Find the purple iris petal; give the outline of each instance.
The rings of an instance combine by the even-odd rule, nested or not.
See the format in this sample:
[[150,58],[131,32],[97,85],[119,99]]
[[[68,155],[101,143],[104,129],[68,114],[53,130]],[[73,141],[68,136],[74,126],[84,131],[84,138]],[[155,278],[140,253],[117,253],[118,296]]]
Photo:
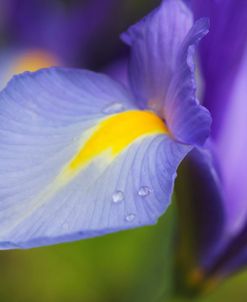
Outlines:
[[196,18],[203,17],[210,17],[210,32],[202,42],[200,47],[201,63],[203,74],[205,81],[204,105],[209,109],[212,114],[213,120],[212,132],[215,137],[221,126],[222,119],[224,118],[225,110],[232,101],[229,91],[232,89],[243,57],[247,41],[247,28],[246,24],[247,16],[247,1],[221,0],[216,1],[212,0],[191,0],[192,7]]
[[208,19],[201,19],[196,22],[189,32],[182,44],[177,60],[176,67],[169,86],[163,110],[167,124],[175,137],[180,141],[187,143],[200,145],[204,143],[209,134],[211,122],[211,118],[209,113],[206,108],[200,105],[196,98],[195,70],[194,61],[195,47],[200,40],[208,31]]
[[247,219],[247,209],[246,205],[247,193],[247,188],[245,184],[247,177],[247,163],[246,159],[247,143],[247,138],[245,129],[247,128],[247,111],[246,100],[247,90],[246,86],[247,74],[247,52],[240,70],[235,80],[234,88],[228,93],[231,100],[225,113],[216,143],[222,173],[224,190],[225,192],[225,203],[227,215],[227,232],[234,234],[240,230]]
[[194,76],[194,65],[193,58],[196,46],[199,41],[208,31],[208,21],[205,19],[198,20],[193,26],[191,13],[182,1],[178,1],[168,0],[163,2],[159,8],[150,14],[143,20],[130,28],[122,37],[125,42],[131,46],[131,57],[129,73],[130,77],[130,84],[134,92],[138,103],[144,108],[149,107],[160,114],[165,120],[173,136],[179,141],[190,144],[202,144],[208,136],[211,121],[209,112],[199,104],[195,97],[196,87]]
[[[194,245],[195,251],[190,251],[197,254],[197,266],[201,266],[207,275],[216,274],[221,277],[227,275],[241,268],[247,264],[247,251],[246,247],[247,241],[246,233],[247,213],[246,207],[247,191],[245,183],[247,176],[246,157],[247,143],[245,131],[247,125],[245,100],[246,90],[246,78],[247,64],[244,64],[236,80],[234,91],[231,96],[234,101],[228,109],[218,142],[213,142],[209,146],[209,150],[199,151],[193,151],[187,159],[187,163],[181,176],[181,182],[177,183],[179,206],[182,210],[184,206],[183,190],[182,177],[192,179],[187,184],[187,189],[192,192],[188,199],[193,220],[182,212],[181,213],[187,223],[196,226],[196,231],[192,232],[193,240],[198,244]],[[181,235],[186,238],[186,233],[188,229],[185,224]]]
[[222,126],[219,131],[218,137],[214,147],[217,151],[218,159],[222,181],[221,189],[224,195],[224,200],[225,223],[223,236],[227,242],[227,246],[222,252],[222,258],[218,259],[215,270],[225,274],[240,268],[246,263],[246,248],[247,240],[246,235],[247,213],[246,203],[247,197],[246,178],[247,180],[247,164],[246,160],[247,142],[246,130],[247,124],[247,116],[246,97],[247,91],[246,87],[247,61],[247,55],[245,55],[239,72],[235,80],[235,83],[229,94],[231,102],[229,104],[222,121]]
[[[196,167],[196,171],[205,174],[203,178],[194,178],[195,182],[200,182],[200,186],[193,189],[198,206],[192,207],[196,217],[204,216],[204,220],[197,219],[196,228],[200,230],[204,228],[203,223],[209,225],[208,230],[212,229],[211,235],[196,237],[200,246],[197,250],[199,259],[198,264],[209,274],[227,275],[240,268],[246,264],[246,233],[247,211],[246,205],[247,195],[246,183],[247,175],[247,165],[246,161],[247,143],[246,129],[247,125],[246,87],[247,61],[246,45],[247,37],[246,24],[247,11],[246,2],[226,1],[192,1],[197,16],[209,16],[211,25],[209,35],[202,43],[200,52],[202,67],[202,74],[205,80],[204,103],[211,110],[213,117],[213,139],[208,147],[213,159],[206,170],[207,155],[191,153],[189,166]],[[200,208],[204,208],[205,204],[209,204],[209,211],[205,213],[200,213]],[[219,209],[219,219],[212,219],[212,213]],[[211,189],[213,182],[216,190],[212,193]],[[213,203],[207,201],[213,199]]]
[[130,27],[128,31],[122,35],[122,38],[131,48],[130,68],[129,73],[131,86],[135,94],[137,100],[144,108],[148,106],[148,102],[153,101],[156,106],[162,105],[166,96],[171,79],[173,74],[176,69],[177,57],[182,43],[191,28],[193,24],[193,19],[191,13],[181,1],[167,0],[169,1],[163,1],[160,7],[152,12],[142,20],[136,24]]

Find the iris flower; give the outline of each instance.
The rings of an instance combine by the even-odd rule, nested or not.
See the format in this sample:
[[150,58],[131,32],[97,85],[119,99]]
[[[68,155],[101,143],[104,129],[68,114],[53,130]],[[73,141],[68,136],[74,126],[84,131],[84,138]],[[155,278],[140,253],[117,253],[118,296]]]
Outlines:
[[165,211],[170,203],[177,168],[180,162],[193,147],[202,145],[209,134],[211,119],[208,111],[200,105],[195,95],[196,90],[193,57],[197,43],[208,31],[208,19],[200,19],[193,24],[192,14],[181,0],[165,0],[158,8],[122,35],[122,39],[131,47],[129,70],[130,90],[105,75],[85,70],[58,68],[43,69],[33,73],[28,72],[14,77],[0,95],[0,197],[0,249],[27,248],[87,238],[136,227],[153,224]]
[[200,50],[201,65],[204,82],[204,91],[202,95],[203,103],[210,111],[213,117],[212,136],[204,148],[197,148],[191,153],[184,164],[181,180],[178,184],[178,194],[182,239],[180,260],[185,271],[192,275],[192,279],[197,283],[214,284],[236,271],[246,266],[247,262],[247,209],[246,205],[247,195],[246,181],[247,177],[247,163],[246,159],[247,145],[246,127],[247,123],[246,98],[247,92],[246,88],[247,70],[247,30],[246,26],[247,10],[247,3],[243,1],[238,2],[230,0],[226,1],[191,1],[196,16],[210,16],[211,29],[209,34],[202,42]]

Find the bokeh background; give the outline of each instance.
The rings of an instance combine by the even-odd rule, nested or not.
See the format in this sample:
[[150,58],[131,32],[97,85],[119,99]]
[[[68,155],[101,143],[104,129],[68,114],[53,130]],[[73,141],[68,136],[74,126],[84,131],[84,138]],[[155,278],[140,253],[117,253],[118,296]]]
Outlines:
[[[166,215],[160,219],[158,225],[114,234],[103,237],[78,242],[28,250],[0,251],[0,302],[135,302],[188,301],[183,298],[172,298],[174,291],[173,281],[176,277],[176,258],[174,254],[176,243],[176,208],[175,202]],[[142,17],[160,2],[156,0],[11,0],[0,0],[0,87],[4,86],[9,78],[15,73],[52,65],[57,65],[90,69],[123,75],[122,63],[128,57],[128,50],[120,41],[119,36],[128,26]],[[247,298],[247,272],[241,272],[223,283],[217,288],[192,301],[219,302],[224,301],[245,302]]]

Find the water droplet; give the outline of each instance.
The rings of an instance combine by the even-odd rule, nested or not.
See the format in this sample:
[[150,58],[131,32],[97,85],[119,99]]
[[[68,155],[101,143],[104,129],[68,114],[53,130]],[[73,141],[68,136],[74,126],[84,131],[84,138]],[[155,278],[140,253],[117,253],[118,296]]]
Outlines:
[[105,107],[102,111],[104,114],[112,114],[121,112],[125,110],[125,108],[123,104],[119,103],[111,103],[111,104]]
[[125,219],[127,222],[133,222],[136,216],[135,214],[131,213],[127,215]]
[[146,186],[142,186],[142,188],[141,186],[138,192],[138,195],[142,197],[145,197],[149,195],[152,191],[152,189]]
[[124,200],[124,193],[121,191],[116,191],[112,196],[112,200],[114,203],[118,203]]

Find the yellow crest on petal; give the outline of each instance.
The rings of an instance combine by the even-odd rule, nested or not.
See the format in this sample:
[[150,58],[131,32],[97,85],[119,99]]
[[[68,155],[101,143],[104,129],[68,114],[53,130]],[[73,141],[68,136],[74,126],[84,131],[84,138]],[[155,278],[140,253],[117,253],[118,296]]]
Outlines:
[[132,110],[116,114],[106,119],[99,123],[92,134],[79,151],[69,165],[69,169],[73,170],[77,170],[88,164],[93,159],[103,153],[107,153],[113,159],[137,139],[143,136],[158,134],[168,134],[168,130],[163,120],[154,113],[149,111]]

